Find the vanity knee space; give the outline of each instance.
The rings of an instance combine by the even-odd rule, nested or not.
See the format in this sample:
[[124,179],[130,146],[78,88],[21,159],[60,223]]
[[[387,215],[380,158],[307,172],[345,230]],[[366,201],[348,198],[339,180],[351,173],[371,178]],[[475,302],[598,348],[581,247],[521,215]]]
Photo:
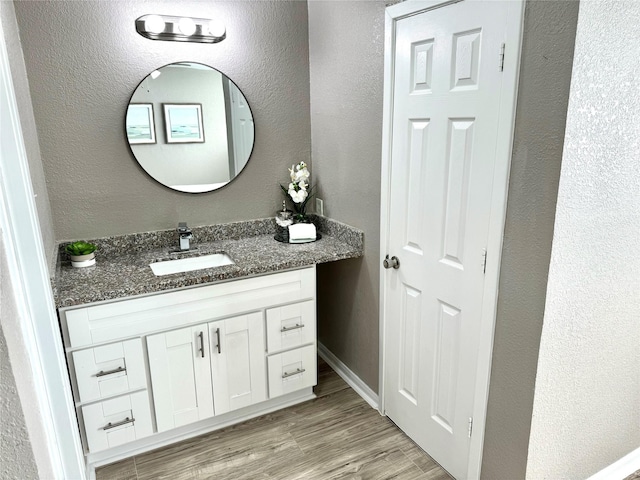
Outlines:
[[217,425],[237,423],[260,414],[313,398],[312,388],[317,382],[316,347],[315,267],[105,303],[61,309],[60,315],[81,432],[87,454],[109,459],[109,452],[117,452],[121,457],[130,445],[132,452],[143,451],[160,439],[163,444],[171,443],[171,435],[182,438],[216,429]]

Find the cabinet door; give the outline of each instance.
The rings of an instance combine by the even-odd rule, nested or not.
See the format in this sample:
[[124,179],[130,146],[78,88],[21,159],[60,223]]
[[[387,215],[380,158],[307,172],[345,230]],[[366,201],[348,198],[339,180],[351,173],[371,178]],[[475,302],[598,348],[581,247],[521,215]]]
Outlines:
[[264,323],[262,313],[258,312],[209,323],[209,333],[211,341],[211,361],[215,407],[217,415],[266,400],[266,371]]
[[206,324],[180,329],[147,337],[147,342],[154,404],[158,431],[161,432],[213,416],[214,412],[213,404],[209,347],[209,336]]

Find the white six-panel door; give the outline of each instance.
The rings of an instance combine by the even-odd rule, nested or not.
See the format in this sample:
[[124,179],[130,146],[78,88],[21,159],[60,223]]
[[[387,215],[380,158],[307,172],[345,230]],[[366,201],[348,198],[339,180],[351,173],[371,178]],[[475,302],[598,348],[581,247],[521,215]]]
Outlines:
[[490,1],[463,1],[397,20],[393,63],[390,156],[390,186],[388,194],[387,253],[399,259],[400,269],[383,270],[385,334],[384,402],[386,414],[427,452],[457,479],[467,478],[470,446],[470,422],[473,417],[485,279],[484,262],[488,241],[494,188],[505,189],[507,185],[494,185],[503,82],[500,60],[507,29],[508,2]]

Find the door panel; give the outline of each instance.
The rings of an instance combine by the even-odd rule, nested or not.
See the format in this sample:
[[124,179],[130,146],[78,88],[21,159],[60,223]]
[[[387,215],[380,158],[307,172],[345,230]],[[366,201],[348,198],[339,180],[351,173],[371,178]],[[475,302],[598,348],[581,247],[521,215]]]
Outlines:
[[265,337],[263,316],[261,312],[257,312],[215,322],[209,323],[209,332],[211,340],[211,360],[215,407],[217,415],[263,401],[267,399],[265,347]]
[[209,348],[209,336],[206,324],[180,329],[147,337],[147,343],[157,425],[159,432],[167,430],[210,417],[214,415]]
[[456,478],[466,478],[469,459],[469,421],[473,413],[484,282],[483,255],[488,240],[502,84],[498,60],[507,25],[507,2],[464,1],[398,20],[396,24],[391,151],[391,173],[389,198],[388,253],[399,257],[401,269],[385,271],[386,364],[385,369],[385,410],[389,417]]

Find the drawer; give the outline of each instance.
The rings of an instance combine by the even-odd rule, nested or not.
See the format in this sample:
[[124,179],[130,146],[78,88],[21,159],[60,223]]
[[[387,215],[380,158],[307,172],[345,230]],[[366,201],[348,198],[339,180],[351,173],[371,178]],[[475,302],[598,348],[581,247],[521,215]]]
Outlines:
[[273,353],[302,346],[307,344],[314,343],[316,338],[316,327],[315,302],[312,300],[276,308],[268,309],[266,313],[267,337],[267,347],[268,353]]
[[274,398],[278,396],[316,385],[317,381],[316,348],[315,344],[293,350],[269,356],[268,361],[269,394],[270,398]]
[[88,450],[93,453],[127,443],[153,434],[148,394],[146,390],[132,394],[81,407],[84,421]]
[[138,389],[147,388],[146,383],[145,365],[143,354],[141,339],[138,338],[126,341],[75,352],[72,355],[80,402],[86,402],[93,401]]

